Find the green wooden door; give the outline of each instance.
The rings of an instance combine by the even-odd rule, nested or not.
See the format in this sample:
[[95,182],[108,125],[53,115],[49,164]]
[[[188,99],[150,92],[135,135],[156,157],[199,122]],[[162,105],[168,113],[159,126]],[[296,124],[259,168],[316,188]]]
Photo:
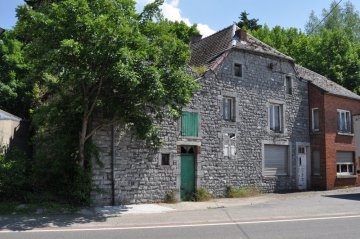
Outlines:
[[190,200],[193,198],[195,190],[195,159],[194,154],[181,154],[181,177],[180,194],[181,200]]

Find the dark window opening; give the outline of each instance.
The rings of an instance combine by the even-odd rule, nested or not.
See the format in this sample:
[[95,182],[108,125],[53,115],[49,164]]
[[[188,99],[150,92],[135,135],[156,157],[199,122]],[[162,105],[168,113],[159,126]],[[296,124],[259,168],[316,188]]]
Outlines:
[[237,77],[242,77],[242,65],[240,64],[234,64],[234,75]]
[[286,93],[291,95],[292,93],[292,87],[293,89],[292,84],[292,80],[290,76],[286,76],[286,84],[285,82],[286,86]]
[[161,154],[161,165],[170,165],[170,154]]

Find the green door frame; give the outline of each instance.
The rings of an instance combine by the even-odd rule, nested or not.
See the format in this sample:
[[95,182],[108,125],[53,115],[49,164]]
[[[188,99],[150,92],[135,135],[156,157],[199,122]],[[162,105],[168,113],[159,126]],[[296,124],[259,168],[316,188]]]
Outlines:
[[180,187],[180,199],[185,201],[192,200],[195,192],[195,154],[183,153],[181,154],[181,158]]

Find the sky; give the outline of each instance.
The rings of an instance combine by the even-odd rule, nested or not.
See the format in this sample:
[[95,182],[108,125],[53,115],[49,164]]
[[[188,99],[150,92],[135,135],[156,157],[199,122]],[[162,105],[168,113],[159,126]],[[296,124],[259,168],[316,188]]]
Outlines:
[[[200,32],[203,36],[207,36],[226,27],[238,21],[241,12],[246,10],[249,14],[249,18],[254,18],[259,19],[258,23],[263,25],[266,24],[271,28],[277,25],[287,28],[294,27],[303,30],[311,12],[313,10],[317,16],[321,16],[322,9],[329,9],[330,5],[333,0],[166,0],[162,7],[163,15],[170,20],[181,20],[190,25],[196,23]],[[19,4],[23,4],[24,0],[0,0],[0,27],[7,29],[11,28],[15,25],[16,19],[15,9]],[[136,0],[138,11],[141,11],[144,5],[154,0]],[[357,11],[360,11],[360,0],[351,0]],[[347,1],[348,0],[342,0],[341,5]]]

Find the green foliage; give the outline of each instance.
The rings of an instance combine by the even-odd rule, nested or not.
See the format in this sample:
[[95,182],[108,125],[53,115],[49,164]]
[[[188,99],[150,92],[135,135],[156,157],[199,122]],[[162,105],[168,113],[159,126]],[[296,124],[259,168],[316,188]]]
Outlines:
[[201,187],[202,188],[198,188],[195,193],[194,197],[195,201],[201,202],[204,201],[208,201],[212,199],[213,197],[206,189]]
[[33,101],[32,100],[32,83],[27,78],[29,67],[24,58],[23,43],[16,39],[12,30],[8,30],[1,36],[0,43],[0,103],[1,109],[12,113],[23,118],[29,118],[29,110]]
[[171,192],[167,192],[164,199],[164,203],[176,203],[177,201],[176,192],[174,191],[169,191]]
[[258,24],[258,19],[252,18],[254,19],[249,19],[248,17],[249,15],[250,14],[245,11],[242,11],[239,18],[239,22],[237,24],[238,27],[242,29],[249,30],[257,30],[263,28],[261,27],[263,26]]
[[248,197],[257,196],[261,194],[261,192],[258,188],[254,187],[239,187],[227,186],[226,191],[226,197],[231,198],[237,198]]
[[30,164],[29,160],[25,153],[18,149],[15,148],[10,150],[5,154],[0,154],[0,198],[3,200],[24,200],[31,186],[30,171],[29,173]]
[[15,34],[23,47],[25,60],[30,67],[27,74],[34,87],[30,90],[36,105],[31,114],[36,131],[33,141],[36,149],[34,159],[34,179],[35,191],[43,193],[48,192],[74,204],[88,204],[91,187],[91,158],[95,157],[96,151],[91,142],[91,137],[97,129],[113,124],[129,127],[150,145],[155,146],[160,144],[158,133],[158,125],[164,117],[177,117],[181,108],[191,100],[192,92],[197,89],[197,83],[185,69],[190,59],[189,34],[196,32],[196,26],[188,27],[182,22],[172,22],[162,19],[159,8],[163,1],[158,0],[145,7],[143,13],[139,14],[135,12],[135,0],[84,0],[38,1],[27,1],[32,7],[26,5],[20,6],[17,10],[18,21],[15,28]]
[[193,66],[191,67],[192,69],[195,73],[197,77],[201,77],[202,76],[208,71],[208,67],[206,66]]
[[[334,6],[338,3],[332,2],[330,9],[334,9],[332,13],[320,25],[320,21],[313,12],[306,27],[307,34],[293,28],[285,29],[279,26],[270,29],[266,26],[250,33],[267,44],[292,57],[299,64],[325,76],[355,93],[360,93],[360,16],[351,3],[347,2],[344,7],[338,6]],[[322,18],[326,16],[330,10],[324,10]]]

